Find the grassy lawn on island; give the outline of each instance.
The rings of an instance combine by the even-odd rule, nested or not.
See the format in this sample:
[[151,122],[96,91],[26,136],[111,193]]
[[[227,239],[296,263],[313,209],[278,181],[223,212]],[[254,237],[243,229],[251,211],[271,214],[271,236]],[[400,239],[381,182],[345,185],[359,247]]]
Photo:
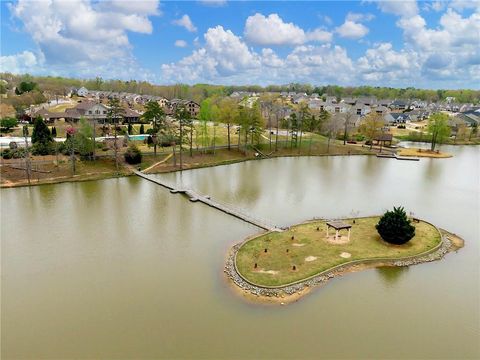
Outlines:
[[[413,223],[416,229],[416,236],[404,245],[392,245],[383,241],[374,226],[379,222],[379,217],[357,218],[354,225],[352,220],[344,220],[352,225],[350,241],[344,244],[335,244],[326,240],[326,222],[321,220],[293,226],[288,231],[280,232],[272,232],[261,235],[243,244],[236,255],[236,263],[238,271],[244,278],[257,285],[270,286],[280,286],[308,278],[337,265],[354,260],[359,260],[381,258],[395,259],[420,254],[433,248],[440,243],[440,235],[435,227],[425,222]],[[330,235],[336,231],[330,229]],[[342,234],[346,235],[346,230],[342,230]],[[263,250],[267,248],[267,254]],[[253,267],[257,262],[257,268]],[[297,267],[294,271],[293,266]]]
[[451,154],[424,149],[414,148],[403,148],[399,150],[397,154],[400,156],[410,156],[421,157],[442,158],[448,158],[453,156]]

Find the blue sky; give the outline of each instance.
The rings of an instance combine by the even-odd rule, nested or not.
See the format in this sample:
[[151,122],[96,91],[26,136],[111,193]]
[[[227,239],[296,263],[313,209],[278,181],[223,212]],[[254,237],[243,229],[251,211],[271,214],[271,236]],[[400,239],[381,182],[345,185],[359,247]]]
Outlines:
[[276,1],[253,2],[245,1],[136,1],[114,0],[105,1],[83,0],[18,0],[1,2],[1,71],[79,77],[95,77],[146,80],[160,84],[176,83],[259,84],[263,85],[306,82],[318,85],[328,84],[436,88],[480,88],[480,2],[464,1]]

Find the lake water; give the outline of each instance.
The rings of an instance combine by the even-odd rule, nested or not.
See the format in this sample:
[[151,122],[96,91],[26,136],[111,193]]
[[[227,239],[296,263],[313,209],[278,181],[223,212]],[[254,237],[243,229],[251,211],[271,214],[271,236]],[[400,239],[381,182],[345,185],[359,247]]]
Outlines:
[[287,306],[257,305],[244,300],[231,289],[223,275],[225,255],[230,247],[260,229],[179,195],[173,195],[157,185],[135,177],[1,190],[1,358],[282,358],[453,358],[480,357],[480,231],[479,227],[480,147],[442,147],[455,155],[449,159],[423,159],[417,162],[363,156],[341,157],[280,158],[160,175],[164,178],[244,209],[250,214],[267,219],[282,227],[311,218],[378,214],[391,207],[401,205],[414,214],[462,236],[467,243],[464,248],[441,261],[402,269],[374,269],[352,274],[333,280],[296,303]]

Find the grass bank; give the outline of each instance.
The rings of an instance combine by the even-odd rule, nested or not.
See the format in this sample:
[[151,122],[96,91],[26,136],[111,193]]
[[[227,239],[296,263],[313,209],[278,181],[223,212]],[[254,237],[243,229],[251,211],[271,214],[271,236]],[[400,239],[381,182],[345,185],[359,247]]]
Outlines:
[[[229,164],[255,159],[265,158],[258,153],[257,149],[269,157],[300,156],[356,155],[361,154],[372,154],[367,148],[351,145],[344,145],[340,142],[332,141],[329,147],[323,137],[318,136],[311,142],[305,141],[300,147],[294,147],[281,143],[278,147],[276,152],[274,145],[265,144],[245,149],[242,145],[240,149],[234,148],[230,149],[220,148],[214,151],[210,148],[206,151],[194,148],[191,157],[188,148],[184,146],[182,155],[183,169],[191,169]],[[37,185],[49,183],[92,180],[131,175],[131,167],[124,162],[123,152],[127,149],[122,147],[119,154],[120,168],[117,173],[112,150],[99,152],[99,157],[96,161],[82,160],[77,159],[75,175],[73,172],[69,156],[59,155],[59,162],[55,155],[31,157],[32,173],[30,185]],[[171,147],[158,149],[156,157],[152,153],[153,149],[143,145],[142,149],[144,152],[142,162],[134,167],[144,170],[148,169],[147,173],[162,173],[180,170],[180,164],[179,147],[175,151],[175,157]],[[2,159],[0,165],[0,187],[28,186],[26,175],[24,159],[14,159],[6,160]]]

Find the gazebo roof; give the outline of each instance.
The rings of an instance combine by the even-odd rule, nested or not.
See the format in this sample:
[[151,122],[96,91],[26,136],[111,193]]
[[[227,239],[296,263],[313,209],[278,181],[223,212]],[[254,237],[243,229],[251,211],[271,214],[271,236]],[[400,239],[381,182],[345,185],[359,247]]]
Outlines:
[[340,220],[332,220],[334,221],[329,221],[325,224],[327,224],[327,226],[335,228],[336,230],[347,229],[351,228],[353,226]]

